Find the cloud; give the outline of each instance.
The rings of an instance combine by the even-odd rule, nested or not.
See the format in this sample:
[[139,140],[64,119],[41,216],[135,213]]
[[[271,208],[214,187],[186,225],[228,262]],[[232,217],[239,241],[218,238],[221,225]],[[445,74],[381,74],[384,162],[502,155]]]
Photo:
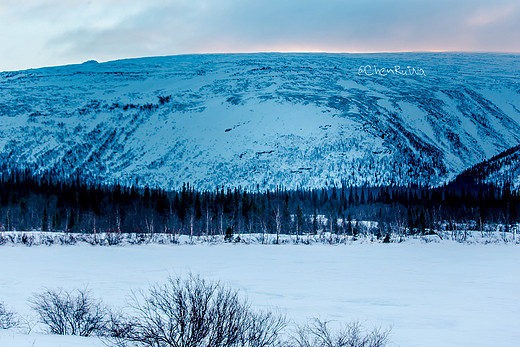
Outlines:
[[48,65],[92,59],[103,60],[140,56],[211,52],[292,51],[321,51],[350,52],[456,50],[461,51],[520,51],[520,10],[516,0],[436,0],[294,0],[265,0],[261,1],[243,0],[146,0],[79,0],[74,2],[53,0],[4,0],[0,5],[0,30],[4,35],[4,46],[9,48],[9,55],[0,56],[0,70],[9,64]]
[[510,21],[515,21],[518,23],[520,15],[520,4],[513,4],[508,4],[496,6],[491,6],[487,5],[479,8],[468,18],[467,23],[471,26],[484,27],[492,25],[502,24],[506,23]]

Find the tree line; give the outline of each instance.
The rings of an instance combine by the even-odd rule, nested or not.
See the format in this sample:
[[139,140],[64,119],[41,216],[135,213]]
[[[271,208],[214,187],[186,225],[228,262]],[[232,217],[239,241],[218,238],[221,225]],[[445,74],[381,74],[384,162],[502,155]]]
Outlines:
[[[245,191],[239,188],[231,189],[220,188],[213,191],[199,191],[187,184],[178,190],[93,183],[78,176],[64,179],[55,174],[36,174],[31,170],[4,169],[0,174],[0,231],[24,230],[59,231],[79,233],[113,232],[122,233],[173,233],[193,236],[208,235],[224,235],[230,238],[245,233],[291,234],[298,236],[326,231],[333,235],[354,235],[368,231],[380,236],[397,232],[405,234],[429,234],[436,230],[454,228],[457,223],[472,223],[474,229],[483,231],[486,225],[499,224],[507,228],[519,221],[520,194],[508,186],[496,187],[492,185],[459,180],[443,186],[434,188],[421,186],[336,186],[320,189],[306,189],[286,190],[282,188],[271,191]],[[370,221],[378,223],[362,224],[357,221]]]

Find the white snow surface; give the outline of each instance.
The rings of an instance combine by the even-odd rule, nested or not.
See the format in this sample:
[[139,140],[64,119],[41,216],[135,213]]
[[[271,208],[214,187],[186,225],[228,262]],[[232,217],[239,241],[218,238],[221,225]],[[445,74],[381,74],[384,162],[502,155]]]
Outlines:
[[[366,327],[392,328],[391,346],[503,346],[517,346],[520,339],[520,303],[518,299],[520,256],[517,245],[468,245],[446,242],[425,244],[418,241],[399,244],[356,244],[331,246],[323,245],[244,245],[240,244],[216,245],[153,245],[114,247],[95,247],[83,244],[74,246],[0,246],[0,298],[7,306],[21,314],[31,314],[26,298],[46,287],[76,288],[88,286],[92,293],[111,305],[124,306],[130,291],[148,287],[151,283],[164,281],[169,275],[199,274],[206,278],[220,280],[239,291],[257,308],[278,308],[295,322],[305,322],[307,318],[314,317],[344,322],[358,320]],[[14,330],[0,331],[0,346],[12,347],[105,346],[97,337],[84,338],[43,335],[40,327],[35,327],[31,334],[24,335]]]

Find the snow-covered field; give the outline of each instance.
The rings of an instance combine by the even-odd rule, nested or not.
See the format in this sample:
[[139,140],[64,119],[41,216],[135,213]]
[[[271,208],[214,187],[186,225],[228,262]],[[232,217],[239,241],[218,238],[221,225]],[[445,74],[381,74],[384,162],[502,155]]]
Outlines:
[[[31,315],[26,299],[44,287],[87,287],[95,294],[111,305],[123,305],[131,290],[145,288],[151,283],[165,280],[167,276],[192,272],[210,279],[218,279],[239,290],[257,307],[279,307],[293,321],[302,322],[311,317],[342,321],[358,320],[368,328],[375,326],[392,329],[391,346],[517,346],[520,339],[520,301],[517,294],[520,284],[520,254],[518,245],[469,245],[446,242],[425,244],[418,241],[399,244],[356,243],[349,245],[245,245],[241,244],[199,245],[149,245],[116,247],[95,247],[84,244],[72,246],[0,246],[0,300],[20,314]],[[29,336],[12,330],[0,331],[0,346],[17,347],[64,347],[105,346],[98,338],[80,338],[42,335],[36,326]]]

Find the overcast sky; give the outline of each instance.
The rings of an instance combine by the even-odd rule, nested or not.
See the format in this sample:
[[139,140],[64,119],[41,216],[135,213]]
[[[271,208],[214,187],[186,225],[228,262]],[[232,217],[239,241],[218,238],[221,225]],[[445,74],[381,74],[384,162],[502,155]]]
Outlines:
[[520,52],[520,0],[232,0],[0,0],[0,71],[82,62],[91,59],[102,61],[129,57],[216,52],[363,52],[400,51],[473,51]]

